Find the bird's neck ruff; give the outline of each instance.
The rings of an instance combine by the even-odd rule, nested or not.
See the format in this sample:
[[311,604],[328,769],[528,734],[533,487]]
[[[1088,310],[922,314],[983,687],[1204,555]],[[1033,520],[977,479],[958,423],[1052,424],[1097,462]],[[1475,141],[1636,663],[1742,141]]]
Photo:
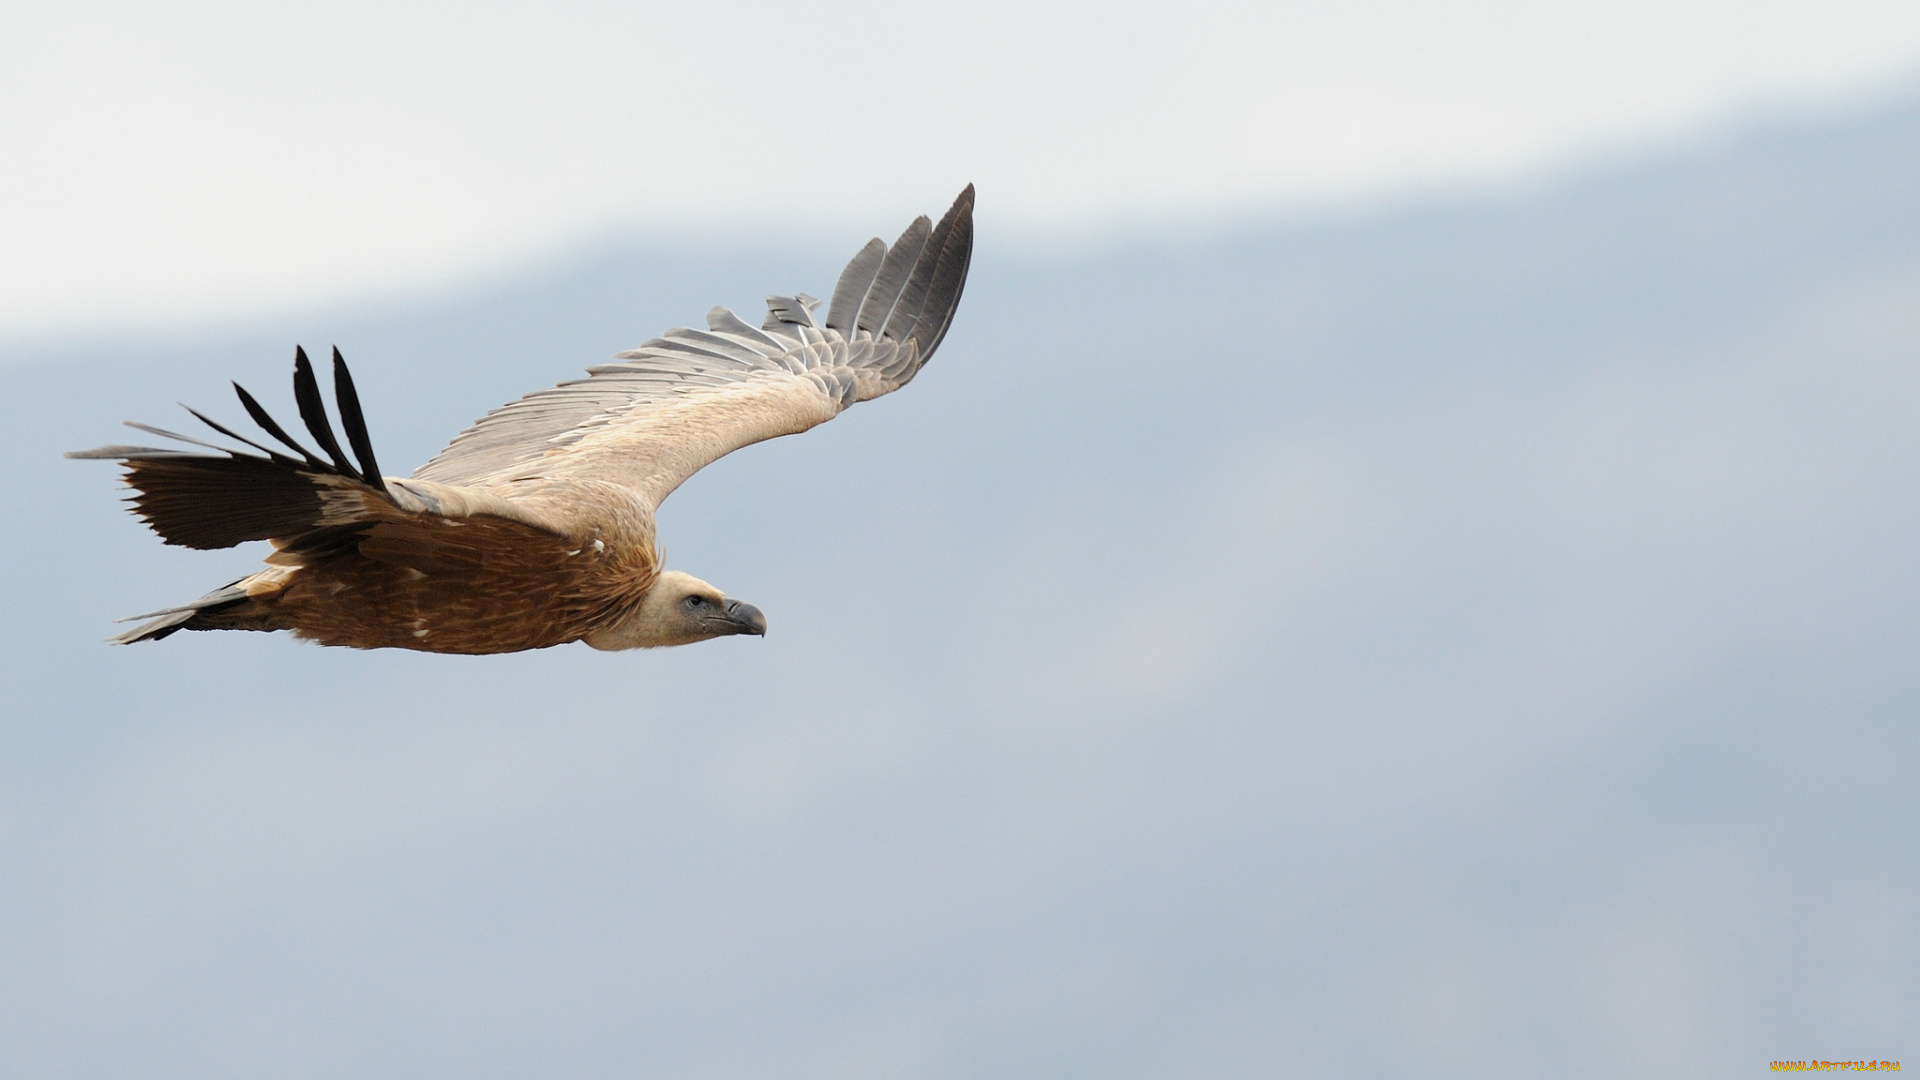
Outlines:
[[685,618],[681,604],[687,596],[698,593],[720,596],[719,591],[701,580],[679,571],[664,571],[655,579],[641,600],[625,618],[605,628],[587,634],[582,640],[595,649],[608,651],[681,645],[715,636],[701,631],[698,625]]

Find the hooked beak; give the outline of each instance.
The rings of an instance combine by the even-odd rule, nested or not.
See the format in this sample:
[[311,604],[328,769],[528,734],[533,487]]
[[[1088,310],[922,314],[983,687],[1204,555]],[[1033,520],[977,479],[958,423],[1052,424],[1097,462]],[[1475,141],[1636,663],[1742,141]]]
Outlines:
[[724,622],[727,628],[724,632],[731,634],[750,634],[758,636],[765,636],[767,625],[766,618],[758,608],[739,600],[727,599],[724,605]]

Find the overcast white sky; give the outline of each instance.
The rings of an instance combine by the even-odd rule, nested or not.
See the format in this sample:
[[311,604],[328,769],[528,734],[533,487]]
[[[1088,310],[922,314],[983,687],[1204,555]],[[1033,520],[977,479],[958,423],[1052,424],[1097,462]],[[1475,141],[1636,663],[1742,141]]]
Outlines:
[[938,209],[967,180],[981,185],[981,222],[1011,243],[1252,212],[1271,216],[1395,197],[1434,186],[1509,180],[1650,140],[1682,136],[1774,107],[1840,102],[1920,78],[1920,5],[1908,0],[1702,0],[1152,3],[981,2],[946,6],[827,0],[811,4],[332,3],[325,5],[109,2],[5,6],[0,32],[0,337],[19,339],[231,318],[448,283],[635,230],[703,236],[760,229],[858,239],[913,212]]

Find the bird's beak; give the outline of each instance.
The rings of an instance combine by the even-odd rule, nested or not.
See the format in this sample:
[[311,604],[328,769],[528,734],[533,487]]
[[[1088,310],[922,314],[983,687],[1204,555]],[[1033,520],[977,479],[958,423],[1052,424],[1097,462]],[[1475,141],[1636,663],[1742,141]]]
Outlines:
[[729,628],[727,632],[733,634],[750,634],[758,636],[765,636],[767,623],[762,612],[754,606],[738,600],[728,599],[724,606],[726,624]]

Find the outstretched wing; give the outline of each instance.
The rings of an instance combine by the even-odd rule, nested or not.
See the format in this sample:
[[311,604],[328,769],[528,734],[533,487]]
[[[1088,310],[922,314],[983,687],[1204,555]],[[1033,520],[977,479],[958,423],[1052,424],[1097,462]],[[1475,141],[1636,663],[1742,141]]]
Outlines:
[[677,329],[617,357],[621,362],[588,369],[590,377],[529,395],[486,416],[415,473],[415,478],[445,484],[489,487],[528,477],[573,476],[623,484],[655,507],[690,475],[733,450],[773,437],[801,432],[833,417],[851,404],[889,393],[913,379],[947,332],[964,286],[972,247],[973,188],[969,184],[937,225],[924,216],[915,220],[891,248],[874,238],[854,257],[840,277],[824,324],[814,321],[815,300],[809,296],[769,297],[766,321],[757,329],[722,307],[708,313],[708,330]]
[[284,450],[253,440],[189,408],[201,423],[255,451],[239,450],[131,421],[131,427],[203,450],[117,445],[66,454],[71,458],[118,460],[124,465],[134,510],[169,544],[204,549],[224,548],[255,540],[273,540],[283,563],[357,548],[381,526],[423,525],[481,514],[508,519],[517,529],[563,535],[565,524],[546,520],[535,509],[488,494],[380,476],[351,374],[337,349],[332,353],[336,406],[353,458],[344,453],[329,421],[319,384],[304,349],[296,349],[294,392],[301,419],[326,459],[303,447],[240,385],[233,386],[248,415]]

